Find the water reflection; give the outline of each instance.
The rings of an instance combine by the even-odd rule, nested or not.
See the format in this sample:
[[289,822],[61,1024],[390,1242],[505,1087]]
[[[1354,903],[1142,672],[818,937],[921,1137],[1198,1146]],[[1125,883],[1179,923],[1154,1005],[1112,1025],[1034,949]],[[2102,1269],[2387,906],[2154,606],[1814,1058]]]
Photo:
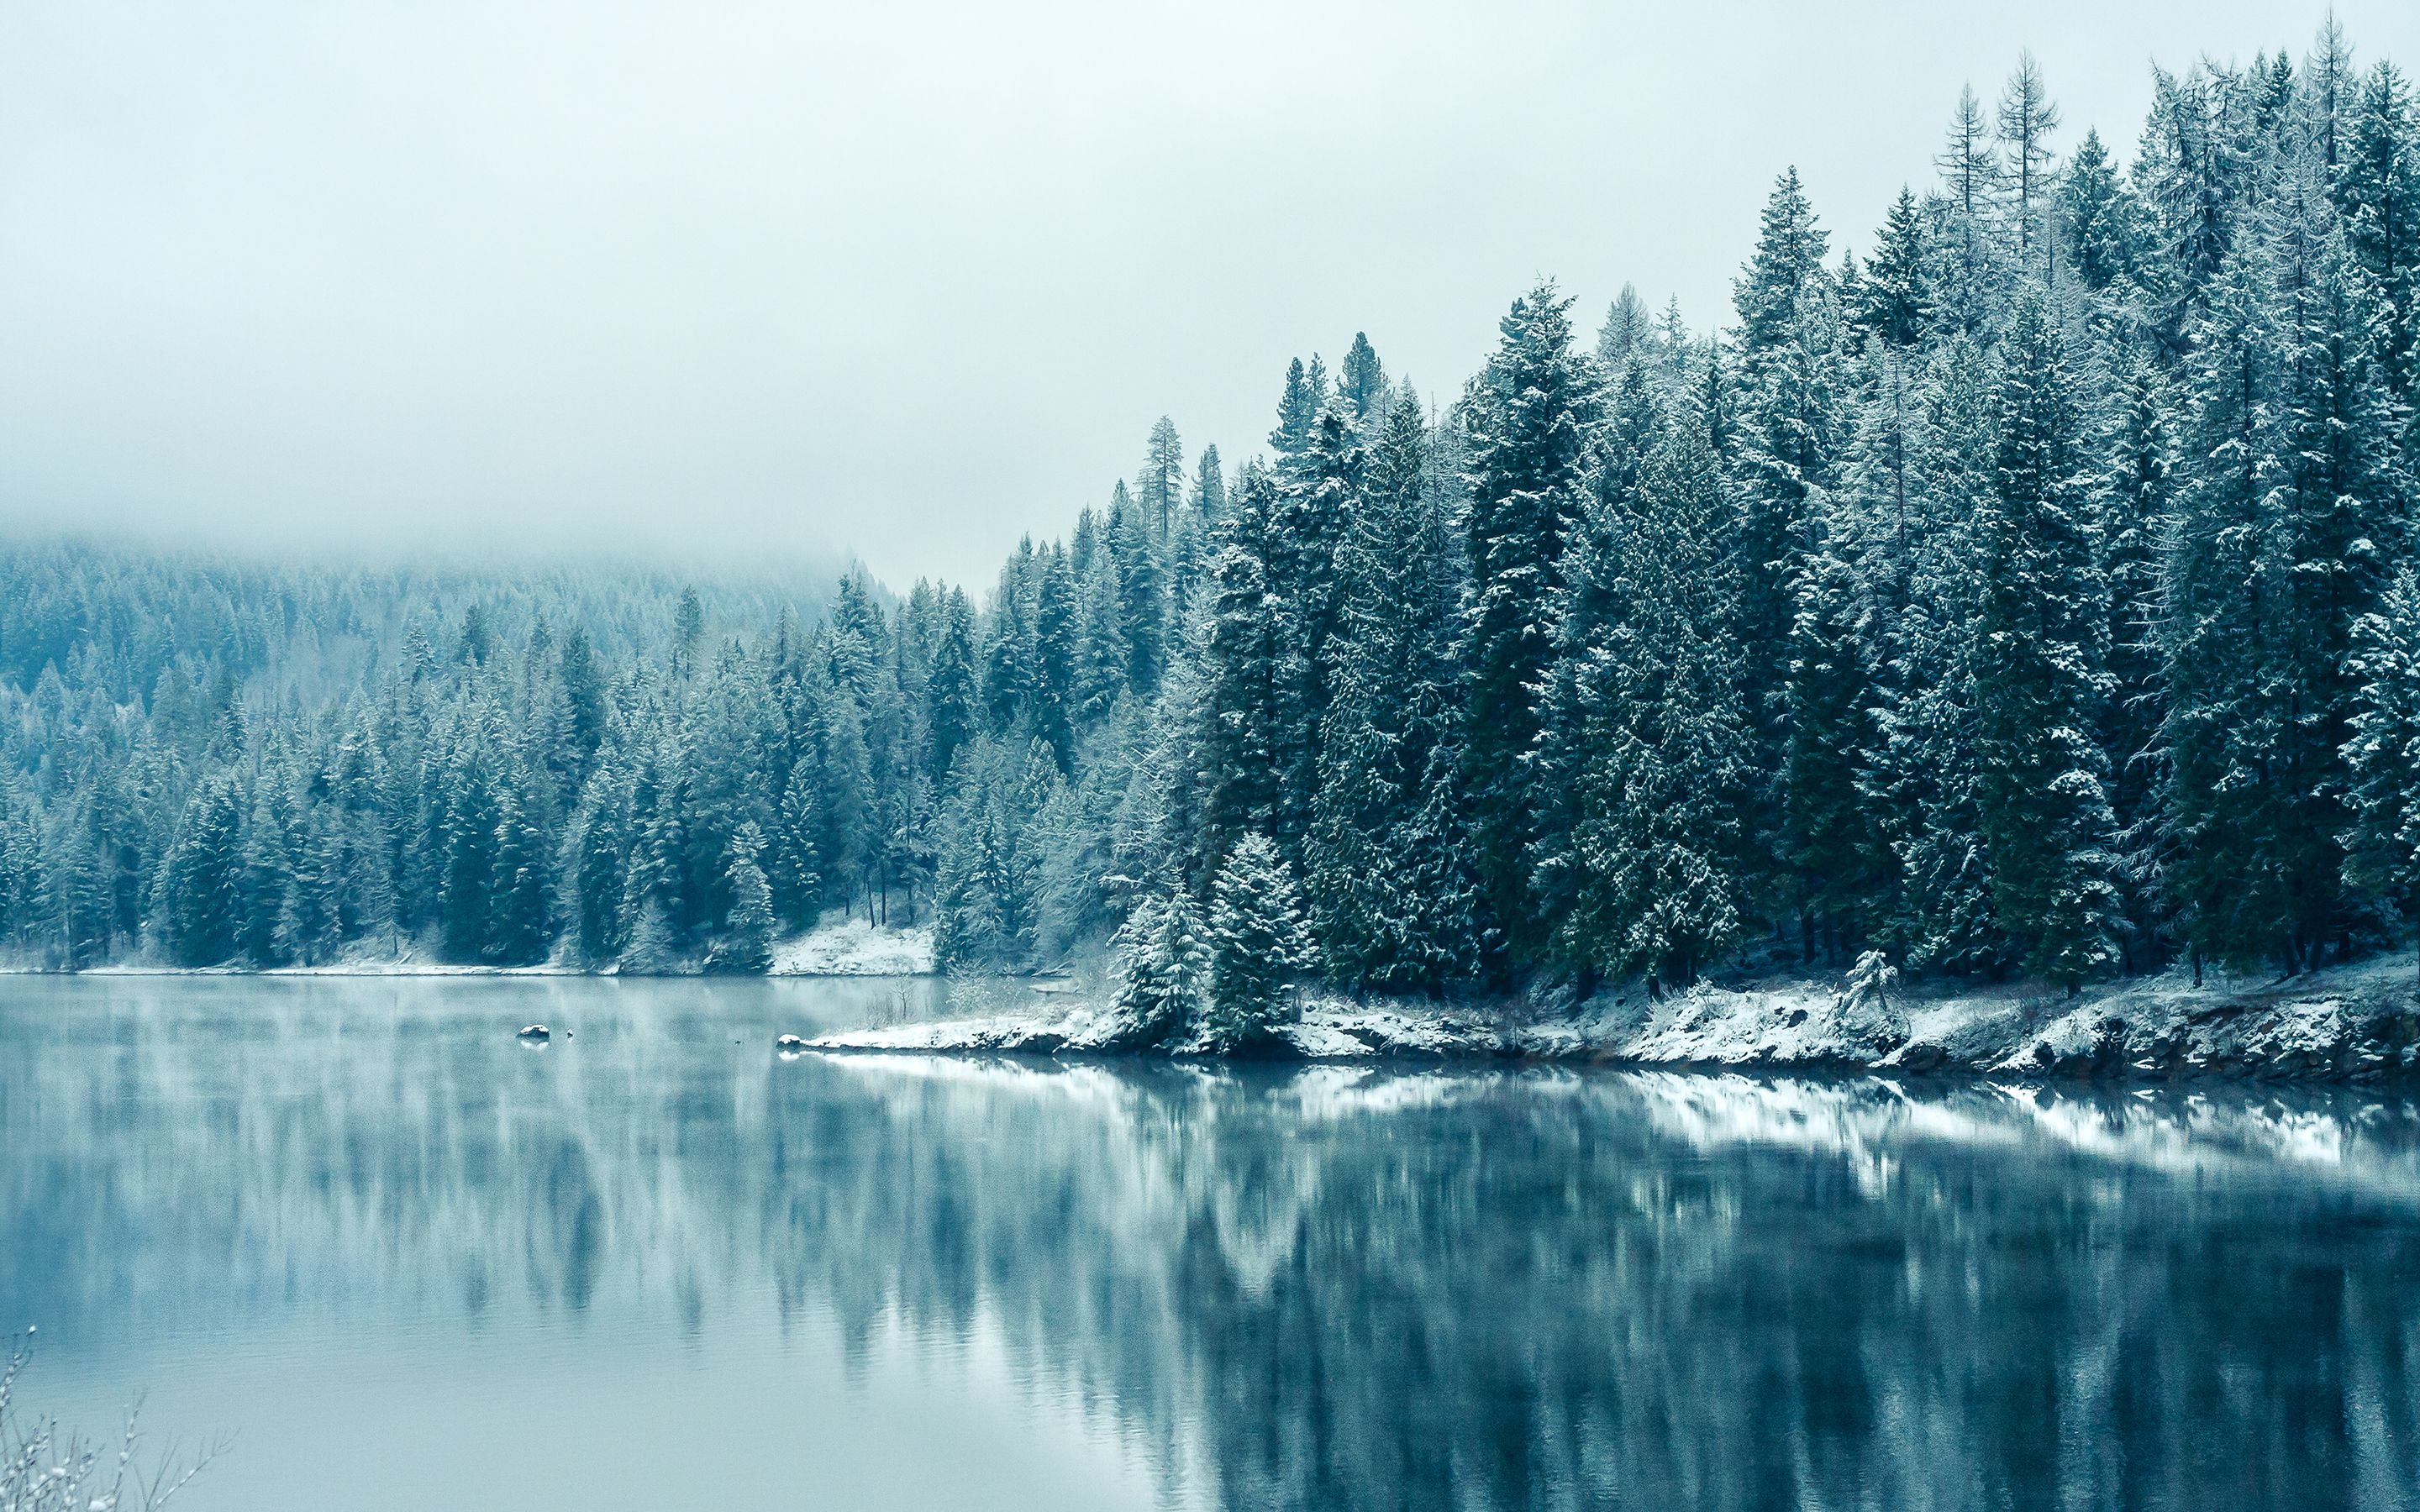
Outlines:
[[[1226,1506],[2412,1507],[2420,1494],[2420,1115],[2411,1103],[2349,1095],[2046,1094],[1980,1085],[1917,1094],[1884,1084],[1531,1072],[1241,1071],[770,1056],[776,1030],[930,1008],[868,988],[496,983],[129,982],[7,986],[0,1005],[0,1319],[38,1318],[71,1349],[132,1362],[161,1331],[235,1338],[267,1326],[302,1329],[334,1356],[396,1331],[472,1340],[511,1320],[567,1325],[602,1354],[614,1319],[744,1341],[826,1320],[853,1381],[895,1340],[926,1353],[998,1349],[1010,1392],[1068,1404],[1139,1457],[1160,1501]],[[535,1018],[574,1032],[533,1055],[510,1032]],[[640,1369],[624,1383],[635,1417],[665,1382]],[[903,1435],[952,1432],[908,1406]]]

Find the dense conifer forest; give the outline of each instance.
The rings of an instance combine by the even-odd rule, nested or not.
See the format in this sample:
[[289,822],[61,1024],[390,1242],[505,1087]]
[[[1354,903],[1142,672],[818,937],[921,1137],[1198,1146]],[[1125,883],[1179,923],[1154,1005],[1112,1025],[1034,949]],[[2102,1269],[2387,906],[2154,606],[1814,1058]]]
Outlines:
[[2306,54],[2160,73],[2132,152],[2088,130],[2073,138],[2030,57],[1992,102],[1962,94],[1929,167],[1852,252],[1791,170],[1774,184],[1723,330],[1697,332],[1625,288],[1591,336],[1551,283],[1512,301],[1487,365],[1455,391],[1414,393],[1363,337],[1286,371],[1266,447],[1235,466],[1160,422],[1138,471],[1057,541],[1021,545],[984,594],[923,581],[900,597],[855,573],[800,598],[610,575],[449,580],[200,563],[89,545],[16,545],[0,560],[0,938],[23,962],[278,965],[403,949],[460,962],[752,972],[829,910],[933,927],[953,967],[1032,970],[1115,943],[1120,1003],[1141,1018],[1240,1041],[1295,979],[1404,995],[1620,979],[1669,986],[1748,955],[1834,969],[1874,951],[1908,973],[2082,981],[2204,960],[2301,970],[2394,942],[2420,881],[2420,594],[2412,541],[2420,350],[2420,116],[2397,68],[2357,60],[2332,25]]

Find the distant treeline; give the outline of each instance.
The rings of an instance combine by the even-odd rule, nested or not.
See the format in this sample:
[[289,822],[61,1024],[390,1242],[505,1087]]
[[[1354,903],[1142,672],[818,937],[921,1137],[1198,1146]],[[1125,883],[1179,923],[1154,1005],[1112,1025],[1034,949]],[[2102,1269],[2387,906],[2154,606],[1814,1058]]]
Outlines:
[[1404,993],[1608,976],[1680,982],[1753,946],[1833,964],[1872,949],[1912,971],[2082,980],[2204,958],[2304,968],[2390,939],[2420,877],[2420,584],[2413,579],[2414,387],[2420,387],[2420,137],[2410,85],[2390,63],[2357,66],[2332,25],[2305,56],[2163,73],[2131,162],[2088,131],[2070,147],[2039,70],[2024,59],[1993,108],[1962,95],[1928,188],[1903,192],[1863,254],[1834,255],[1794,171],[1774,189],[1726,331],[1698,334],[1625,290],[1589,346],[1552,285],[1514,301],[1486,368],[1438,405],[1388,376],[1367,339],[1288,371],[1267,452],[1232,471],[1158,424],[1140,474],[1060,542],[1019,547],[985,603],[925,583],[899,602],[853,576],[808,620],[628,580],[465,592],[442,613],[397,579],[379,596],[320,574],[211,571],[101,550],[17,549],[0,566],[7,775],[0,805],[0,922],[22,954],[73,965],[142,950],[178,963],[318,961],[358,941],[418,940],[456,960],[761,969],[773,936],[835,906],[935,924],[950,963],[1017,970],[1123,934],[1125,1000],[1235,1034],[1293,976]]

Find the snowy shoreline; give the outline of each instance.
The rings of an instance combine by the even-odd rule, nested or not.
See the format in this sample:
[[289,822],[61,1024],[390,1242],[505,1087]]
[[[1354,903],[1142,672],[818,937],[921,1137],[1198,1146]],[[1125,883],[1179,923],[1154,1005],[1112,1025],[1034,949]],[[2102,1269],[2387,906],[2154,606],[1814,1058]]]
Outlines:
[[[1249,1052],[1266,1057],[1315,1061],[1398,1059],[1588,1062],[1631,1067],[1981,1073],[2062,1079],[2138,1079],[2197,1076],[2324,1080],[2420,1077],[2420,966],[2406,953],[2277,980],[2210,974],[2198,989],[2184,971],[2088,987],[2076,1000],[2035,984],[1896,992],[1885,1000],[1854,999],[1837,980],[1783,979],[1728,986],[1705,984],[1654,1002],[1636,986],[1607,990],[1579,1006],[1522,999],[1447,1005],[1306,994],[1299,1014]],[[928,1054],[1075,1057],[1203,1054],[1193,1042],[1140,1043],[1133,1024],[1088,996],[1073,1004],[808,1037],[801,1048],[834,1054]]]
[[[764,976],[778,978],[858,978],[929,976],[937,973],[932,931],[925,926],[886,930],[856,919],[825,923],[808,933],[777,942],[771,967]],[[138,961],[87,967],[74,975],[112,977],[189,976],[307,978],[343,977],[526,978],[628,977],[639,980],[699,975],[696,971],[641,975],[614,970],[596,972],[561,961],[520,966],[452,964],[423,958],[408,949],[401,955],[364,952],[324,964],[260,968],[240,965],[185,967]],[[0,976],[59,975],[40,967],[0,963]]]

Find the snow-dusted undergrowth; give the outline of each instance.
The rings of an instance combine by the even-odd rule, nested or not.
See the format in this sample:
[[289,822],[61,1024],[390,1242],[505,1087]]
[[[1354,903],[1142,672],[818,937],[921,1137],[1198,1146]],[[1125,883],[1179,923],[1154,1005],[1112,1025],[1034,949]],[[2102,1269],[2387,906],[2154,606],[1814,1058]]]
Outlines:
[[876,976],[928,975],[936,970],[933,930],[926,926],[893,929],[877,928],[857,918],[827,921],[809,933],[777,944],[770,974],[778,976]]
[[[931,927],[880,928],[856,918],[832,916],[810,933],[776,943],[768,975],[804,977],[873,977],[931,975],[937,970]],[[561,949],[553,961],[522,967],[442,962],[407,943],[399,952],[375,941],[357,945],[330,962],[259,969],[241,965],[182,967],[140,958],[85,968],[88,975],[453,976],[561,976],[587,974]],[[0,958],[0,973],[38,970],[34,964]]]
[[[2184,971],[2087,988],[2076,999],[2028,983],[1852,995],[1840,980],[1795,979],[1698,987],[1654,1000],[1635,985],[1609,989],[1578,1005],[1528,999],[1445,1005],[1311,994],[1260,1053],[1333,1061],[1398,1057],[1582,1060],[1620,1064],[1782,1069],[1862,1068],[1916,1072],[1959,1070],[2031,1076],[2266,1075],[2356,1078],[2420,1073],[2420,974],[2409,954],[2274,980],[2211,974],[2198,988]],[[830,1034],[810,1042],[826,1050],[1083,1055],[1140,1052],[1131,1022],[1089,995],[957,1019]],[[1186,1040],[1148,1048],[1160,1054],[1201,1054],[1202,1045]]]

